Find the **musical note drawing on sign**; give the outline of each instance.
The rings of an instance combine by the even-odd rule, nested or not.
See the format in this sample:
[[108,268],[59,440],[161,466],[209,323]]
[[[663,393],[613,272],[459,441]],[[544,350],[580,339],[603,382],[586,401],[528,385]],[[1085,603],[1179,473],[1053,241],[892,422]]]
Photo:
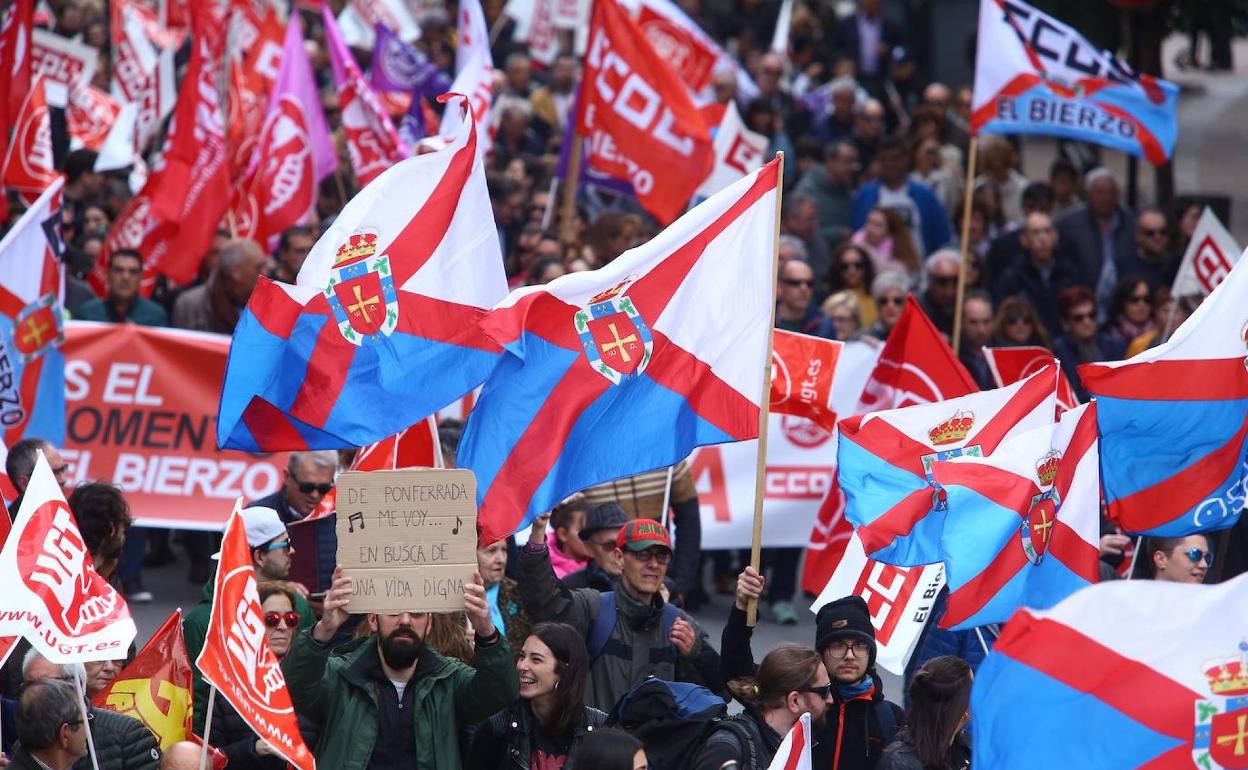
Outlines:
[[456,523],[452,531],[452,535],[458,535],[462,522],[462,518],[456,515]]
[[359,521],[361,531],[365,529],[365,524],[364,517],[362,512],[355,512],[357,513],[350,514],[348,518],[348,533],[354,533],[355,529],[354,522]]

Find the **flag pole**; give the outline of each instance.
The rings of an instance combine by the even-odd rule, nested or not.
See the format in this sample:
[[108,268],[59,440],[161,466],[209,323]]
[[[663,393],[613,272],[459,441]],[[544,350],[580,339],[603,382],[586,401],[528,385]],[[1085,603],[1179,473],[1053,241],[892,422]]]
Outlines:
[[959,352],[967,268],[969,252],[969,233],[974,187],[974,177],[976,169],[977,143],[977,135],[971,134],[969,141],[961,228],[960,247],[960,260],[951,344],[955,357]]
[[666,473],[666,483],[664,489],[663,500],[660,515],[660,519],[666,529],[670,524],[669,508],[670,510],[670,493],[673,477],[674,466],[669,466]]
[[78,698],[83,728],[86,732],[87,743],[89,754],[91,758],[93,770],[100,770],[93,737],[91,729],[91,723],[88,717],[85,694],[83,690],[83,685],[78,676],[73,676],[74,683]]
[[202,740],[199,765],[199,770],[207,770],[207,761],[211,726],[215,702],[215,698],[217,693],[217,688],[210,684],[206,712],[203,737],[201,735]]
[[[583,138],[574,127],[572,131],[571,144],[565,178],[563,182],[563,195],[561,211],[560,241],[566,245],[572,243],[575,238],[574,222],[575,214],[575,202],[578,191],[579,179],[581,172],[583,149]],[[569,120],[576,119],[571,114]]]
[[[775,226],[770,303],[771,308],[766,347],[766,355],[763,365],[763,385],[760,405],[758,451],[756,462],[756,470],[752,541],[750,565],[757,571],[761,569],[761,548],[763,495],[764,491],[770,395],[772,374],[772,355],[775,321],[775,299],[779,265],[779,248],[784,162],[784,152],[777,152],[776,156],[779,161],[777,172],[775,212]],[[747,611],[747,626],[752,627],[757,624],[757,600],[750,600]]]

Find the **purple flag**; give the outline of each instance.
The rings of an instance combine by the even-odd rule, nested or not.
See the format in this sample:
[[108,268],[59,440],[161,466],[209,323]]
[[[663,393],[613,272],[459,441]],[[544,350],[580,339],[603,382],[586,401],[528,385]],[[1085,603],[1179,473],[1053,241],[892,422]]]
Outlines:
[[379,91],[420,93],[434,98],[449,89],[451,79],[418,50],[404,41],[384,24],[379,22],[376,26],[376,41],[373,49],[370,75],[371,85]]
[[304,40],[299,15],[294,14],[287,26],[283,54],[275,88],[271,96],[268,108],[269,115],[280,111],[280,102],[287,97],[301,107],[312,152],[314,173],[317,183],[337,169],[338,159],[330,134],[311,66],[304,47]]

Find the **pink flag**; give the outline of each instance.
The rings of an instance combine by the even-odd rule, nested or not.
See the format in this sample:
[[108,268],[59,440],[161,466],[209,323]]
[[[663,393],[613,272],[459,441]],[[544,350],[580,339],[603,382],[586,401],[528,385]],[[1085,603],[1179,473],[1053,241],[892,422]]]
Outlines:
[[302,28],[298,15],[294,13],[287,28],[281,66],[278,74],[277,85],[270,98],[268,113],[271,115],[279,111],[279,103],[284,99],[293,99],[303,113],[306,126],[307,136],[312,152],[314,176],[317,183],[336,170],[338,161],[325,116],[311,66],[305,51]]
[[360,186],[366,185],[387,168],[410,155],[408,148],[400,139],[390,118],[365,80],[343,39],[333,15],[328,6],[322,6],[326,38],[333,71],[335,86],[339,92],[342,122],[354,173]]

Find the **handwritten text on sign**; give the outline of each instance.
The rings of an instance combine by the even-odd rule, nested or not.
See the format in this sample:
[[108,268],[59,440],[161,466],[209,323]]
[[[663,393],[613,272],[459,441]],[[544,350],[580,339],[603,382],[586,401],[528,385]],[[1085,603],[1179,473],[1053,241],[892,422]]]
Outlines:
[[416,469],[395,471],[345,472],[337,481],[338,509],[337,519],[338,563],[352,580],[354,592],[349,607],[350,612],[454,612],[463,608],[463,585],[470,581],[476,568],[476,481],[471,471],[456,469]]

